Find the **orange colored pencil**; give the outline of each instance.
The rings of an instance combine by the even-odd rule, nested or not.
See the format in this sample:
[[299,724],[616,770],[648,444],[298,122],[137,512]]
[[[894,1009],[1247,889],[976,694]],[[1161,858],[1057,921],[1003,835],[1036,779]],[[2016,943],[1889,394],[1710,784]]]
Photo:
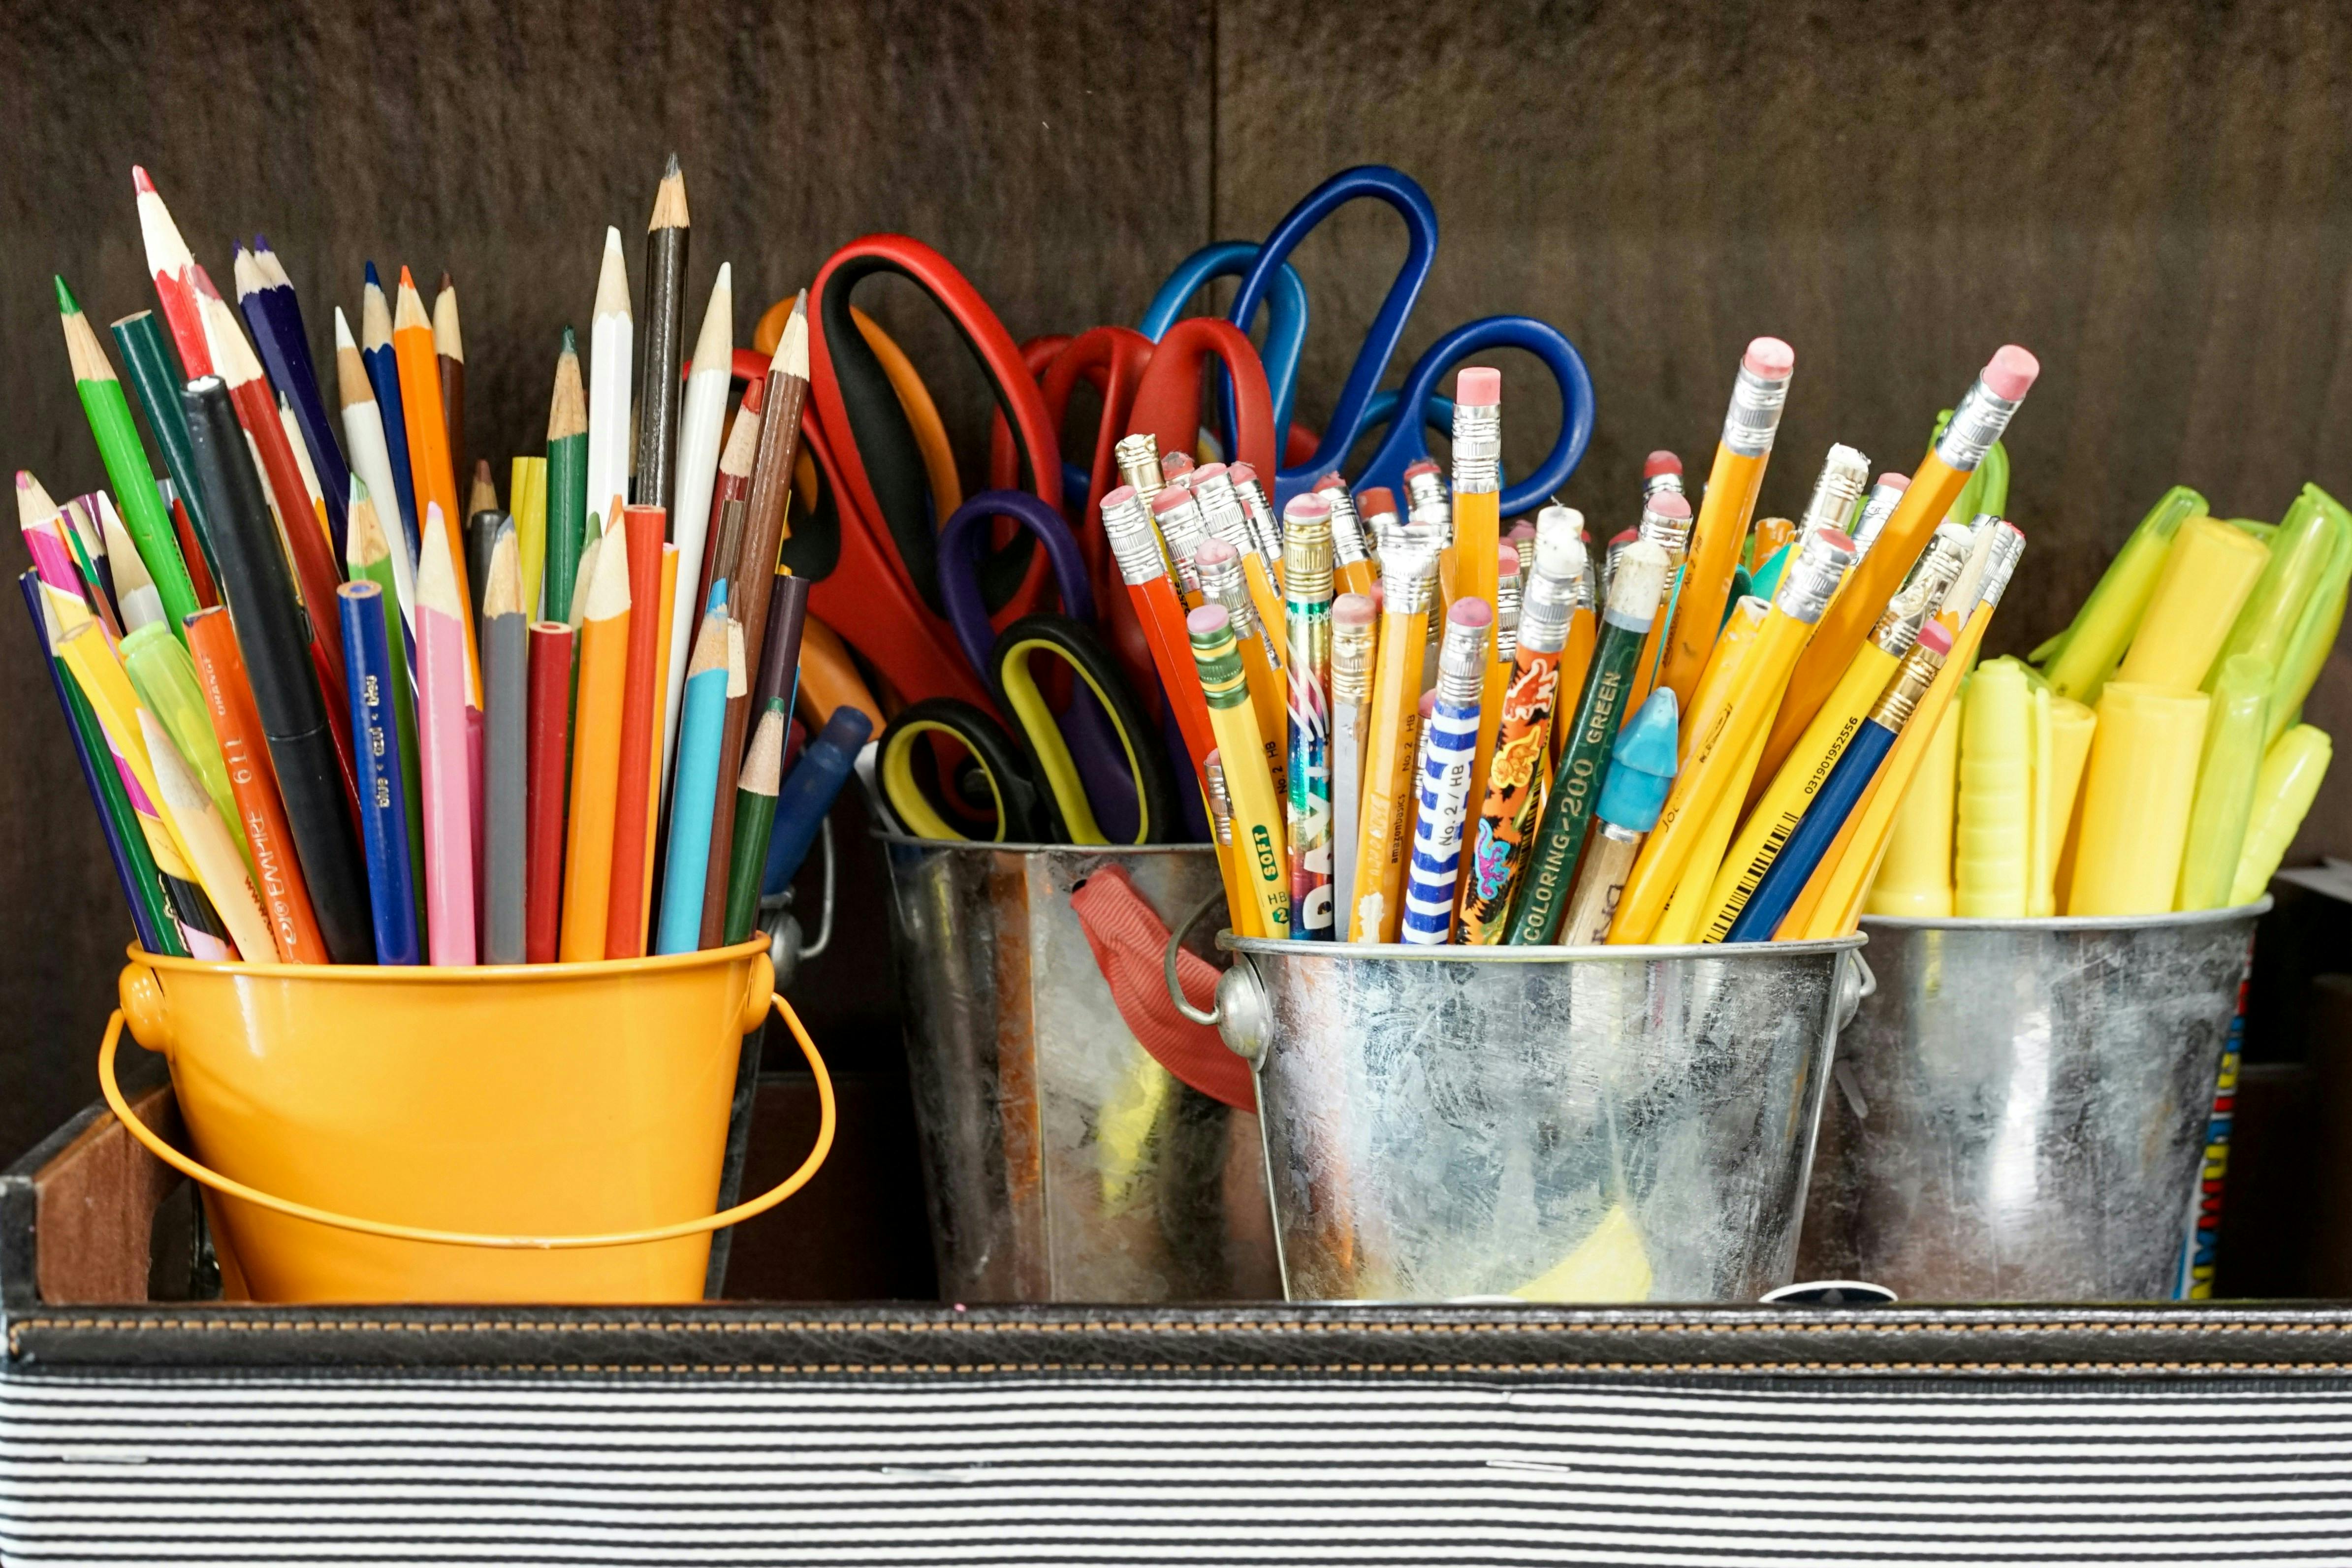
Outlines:
[[618,779],[632,616],[627,552],[608,534],[603,542],[616,547],[598,550],[579,635],[570,806],[560,958],[566,963],[601,960],[607,956],[606,927],[610,900]]
[[612,861],[604,956],[621,959],[645,956],[646,921],[644,869],[650,840],[643,805],[658,737],[660,715],[659,630],[667,624],[657,604],[666,516],[664,508],[624,506],[620,512],[632,614],[625,674]]
[[186,623],[188,644],[215,734],[221,745],[232,794],[253,859],[264,909],[283,963],[324,963],[331,961],[318,928],[278,791],[266,741],[251,695],[238,644],[226,609],[216,606],[196,612]]
[[679,546],[666,542],[662,545],[657,597],[660,613],[655,665],[656,710],[652,742],[655,755],[647,778],[646,807],[646,845],[641,880],[641,952],[653,952],[652,928],[658,915],[651,899],[661,838],[659,831],[663,783],[663,743],[665,728],[666,673],[668,668],[674,628],[671,610],[675,598],[680,559]]
[[[433,327],[407,267],[402,267],[399,279],[392,339],[398,374],[414,489],[420,520],[430,504],[437,504],[447,537],[461,605],[475,603],[468,580],[463,525],[442,396],[438,356]],[[478,646],[471,616],[463,617],[471,702],[478,710],[481,705]]]

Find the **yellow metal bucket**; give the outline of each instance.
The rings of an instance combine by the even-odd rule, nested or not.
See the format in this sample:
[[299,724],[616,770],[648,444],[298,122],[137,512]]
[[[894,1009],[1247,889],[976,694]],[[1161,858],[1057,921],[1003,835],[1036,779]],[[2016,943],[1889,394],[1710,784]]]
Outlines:
[[[100,1057],[101,1088],[114,1112],[152,1152],[206,1186],[229,1289],[258,1301],[656,1303],[700,1298],[712,1231],[774,1207],[814,1174],[835,1131],[832,1087],[814,1044],[774,989],[765,941],[758,939],[730,948],[660,958],[554,965],[456,968],[213,963],[156,957],[132,947]],[[757,1198],[714,1215],[741,1036],[760,1025],[772,1004],[786,1020],[816,1077],[823,1113],[815,1148],[790,1179]],[[116,1081],[113,1059],[126,1016],[138,1041],[165,1055],[197,1160],[171,1147],[131,1115]]]

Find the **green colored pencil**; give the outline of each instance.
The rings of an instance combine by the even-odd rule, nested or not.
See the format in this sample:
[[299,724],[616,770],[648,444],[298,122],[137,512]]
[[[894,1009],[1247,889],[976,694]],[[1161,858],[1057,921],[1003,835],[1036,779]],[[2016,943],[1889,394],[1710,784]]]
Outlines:
[[546,451],[546,514],[542,603],[546,619],[564,619],[568,614],[587,537],[587,436],[585,399],[574,333],[569,326],[564,330],[551,407]]
[[61,321],[78,393],[116,497],[124,526],[156,587],[172,631],[184,642],[184,618],[200,608],[170,520],[166,514],[121,383],[74,296],[61,277],[54,279]]
[[783,700],[773,699],[759,721],[739,775],[722,941],[728,946],[748,939],[756,920],[777,804],[787,718]]
[[153,438],[163,454],[175,493],[186,510],[209,574],[217,582],[221,574],[211,543],[200,487],[196,483],[184,410],[179,392],[184,379],[178,360],[152,311],[141,311],[113,322],[111,331]]

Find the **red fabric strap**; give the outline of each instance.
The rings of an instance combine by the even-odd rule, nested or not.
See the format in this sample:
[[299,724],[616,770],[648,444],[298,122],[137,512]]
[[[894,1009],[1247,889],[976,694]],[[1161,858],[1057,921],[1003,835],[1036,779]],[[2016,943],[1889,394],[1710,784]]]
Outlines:
[[[1214,1029],[1191,1022],[1176,1011],[1164,984],[1164,954],[1171,932],[1119,868],[1110,865],[1092,873],[1071,895],[1071,902],[1122,1018],[1139,1044],[1179,1081],[1234,1109],[1256,1112],[1254,1076],[1246,1063],[1226,1047]],[[1204,1011],[1213,1005],[1219,972],[1194,952],[1179,950],[1178,979],[1190,1004]]]

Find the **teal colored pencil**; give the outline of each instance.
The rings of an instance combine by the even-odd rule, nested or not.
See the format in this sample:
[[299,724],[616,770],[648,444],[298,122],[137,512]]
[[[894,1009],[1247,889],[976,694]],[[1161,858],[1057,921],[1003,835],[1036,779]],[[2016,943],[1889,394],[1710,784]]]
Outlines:
[[726,617],[715,593],[696,640],[684,689],[679,745],[674,784],[670,837],[656,945],[656,954],[690,952],[698,947],[730,672]]

